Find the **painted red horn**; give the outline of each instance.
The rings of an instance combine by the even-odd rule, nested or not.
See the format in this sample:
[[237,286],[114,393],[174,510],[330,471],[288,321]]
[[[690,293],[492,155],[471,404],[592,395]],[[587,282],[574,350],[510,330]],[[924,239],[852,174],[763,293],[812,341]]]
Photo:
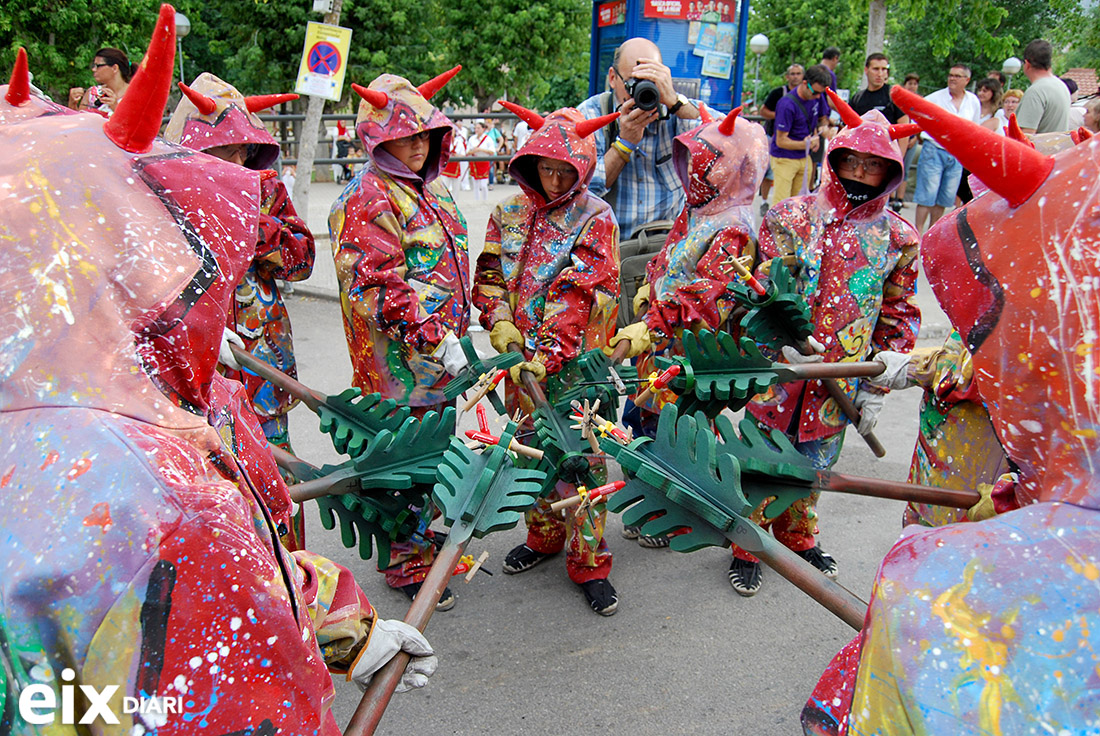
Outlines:
[[1069,133],[1075,145],[1079,144],[1091,138],[1093,134],[1091,131],[1084,127],[1080,127],[1076,130]]
[[708,124],[713,122],[714,120],[713,116],[710,113],[705,104],[701,103],[699,109],[700,118],[703,125]]
[[429,99],[435,94],[444,86],[462,69],[462,65],[456,65],[455,67],[418,86],[418,90],[425,99]]
[[836,93],[830,88],[825,89],[835,110],[837,111],[845,125],[849,127],[856,127],[864,122],[860,115],[846,102]]
[[1006,137],[1024,144],[1034,149],[1034,143],[1023,133],[1018,124],[1015,113],[1011,113],[1006,128]]
[[175,10],[170,4],[163,4],[160,9],[156,25],[146,54],[114,113],[104,125],[104,131],[108,138],[121,148],[132,153],[143,153],[148,151],[159,132],[172,81],[175,49]]
[[378,90],[372,90],[353,83],[352,88],[360,97],[376,108],[383,109],[388,105],[389,101],[388,97],[385,93]]
[[279,94],[258,95],[245,97],[246,108],[250,112],[255,113],[283,103],[299,99],[299,95],[294,93],[283,93]]
[[522,120],[527,123],[531,130],[536,130],[542,127],[545,123],[545,119],[537,113],[531,110],[514,103],[504,100],[497,100],[499,104],[516,115]]
[[1000,135],[977,124],[948,112],[899,86],[892,86],[891,98],[907,115],[991,189],[1006,199],[1012,207],[1018,207],[1037,191],[1053,170],[1055,160],[1019,142]]
[[4,99],[13,106],[19,106],[28,101],[30,96],[30,81],[27,55],[24,47],[19,47],[9,83],[9,87]]
[[615,112],[610,114],[595,118],[581,121],[575,126],[576,134],[581,138],[587,137],[596,131],[617,119],[621,113]]
[[178,82],[177,85],[183,93],[196,107],[202,115],[211,115],[216,111],[217,107],[216,102],[210,97],[194,90],[182,82]]
[[891,140],[897,140],[911,136],[921,132],[920,126],[914,123],[906,124],[893,124],[889,126],[889,133]]
[[719,125],[718,131],[727,137],[734,132],[736,120],[742,111],[744,106],[739,106],[728,113]]

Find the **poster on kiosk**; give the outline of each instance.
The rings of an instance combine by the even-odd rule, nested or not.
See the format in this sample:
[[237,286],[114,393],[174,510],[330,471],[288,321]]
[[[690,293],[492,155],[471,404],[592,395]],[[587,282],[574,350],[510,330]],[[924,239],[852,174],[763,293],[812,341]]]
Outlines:
[[749,0],[719,2],[715,0],[593,0],[591,61],[589,95],[605,91],[607,72],[611,65],[615,49],[628,38],[644,37],[654,41],[661,50],[664,63],[670,68],[676,89],[690,98],[701,100],[714,109],[727,112],[741,102]]

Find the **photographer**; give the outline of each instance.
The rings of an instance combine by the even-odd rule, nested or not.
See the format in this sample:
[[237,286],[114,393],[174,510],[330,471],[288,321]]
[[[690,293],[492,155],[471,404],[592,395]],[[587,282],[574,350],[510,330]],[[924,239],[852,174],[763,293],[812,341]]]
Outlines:
[[673,87],[670,69],[662,63],[660,49],[652,42],[641,37],[626,40],[616,51],[608,75],[608,84],[611,90],[589,98],[577,107],[589,120],[617,110],[622,113],[616,124],[595,136],[598,158],[589,190],[610,203],[618,220],[622,237],[627,240],[641,226],[654,220],[673,220],[684,206],[684,193],[672,161],[672,142],[674,137],[699,125],[699,102],[678,94]]

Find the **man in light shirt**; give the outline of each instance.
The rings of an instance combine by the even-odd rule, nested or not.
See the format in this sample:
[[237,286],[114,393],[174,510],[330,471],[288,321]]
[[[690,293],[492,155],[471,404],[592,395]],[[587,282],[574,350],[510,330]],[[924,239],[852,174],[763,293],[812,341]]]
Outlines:
[[[962,164],[925,132],[921,136],[923,146],[917,169],[915,200],[916,204],[916,224],[918,231],[922,234],[943,215],[946,207],[953,205],[962,174]],[[977,97],[966,89],[971,77],[971,70],[965,64],[956,64],[949,69],[948,86],[930,94],[925,99],[948,111],[977,123],[980,118],[981,106]]]
[[1066,84],[1051,73],[1052,59],[1052,48],[1050,42],[1036,38],[1025,47],[1023,70],[1031,84],[1020,103],[1017,113],[1017,121],[1023,133],[1028,134],[1066,131],[1069,127],[1068,119],[1071,103],[1070,94]]

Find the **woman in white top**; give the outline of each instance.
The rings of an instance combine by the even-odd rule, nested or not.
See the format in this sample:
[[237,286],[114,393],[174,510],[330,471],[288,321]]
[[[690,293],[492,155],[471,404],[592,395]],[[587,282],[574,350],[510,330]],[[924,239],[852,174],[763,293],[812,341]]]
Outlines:
[[136,69],[123,51],[113,48],[102,48],[95,53],[90,69],[96,84],[88,89],[78,88],[71,88],[69,92],[69,107],[83,111],[94,111],[109,117],[113,112],[128,87]]
[[1000,81],[990,77],[978,81],[976,86],[975,93],[981,104],[981,114],[979,120],[979,124],[999,134],[1004,135],[1004,129],[1008,123],[1007,118],[1001,108],[1002,88]]

